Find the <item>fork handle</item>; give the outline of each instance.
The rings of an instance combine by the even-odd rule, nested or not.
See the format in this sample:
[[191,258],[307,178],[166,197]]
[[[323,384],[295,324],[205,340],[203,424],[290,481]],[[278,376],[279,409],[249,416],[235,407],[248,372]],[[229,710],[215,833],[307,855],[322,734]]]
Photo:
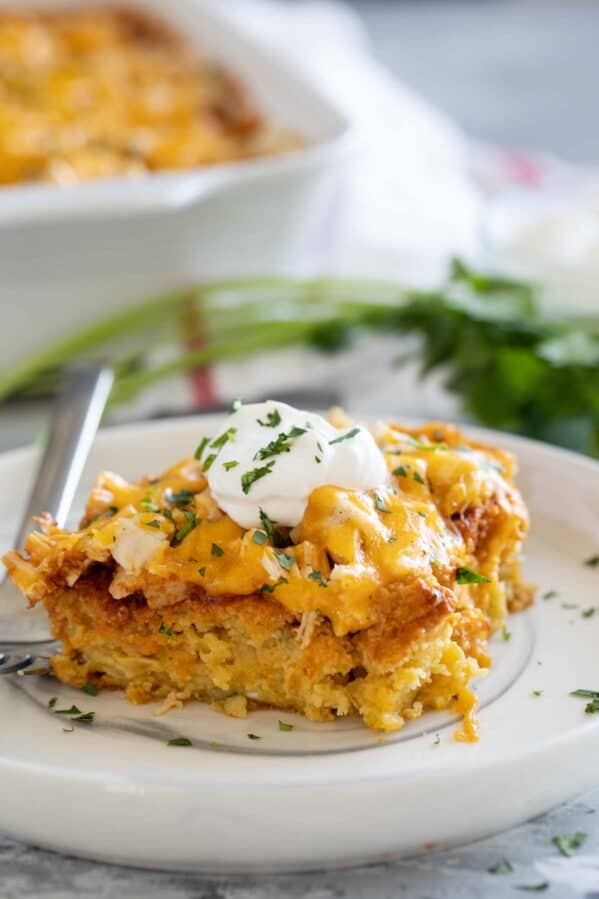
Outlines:
[[47,511],[62,528],[73,502],[75,492],[105,408],[113,382],[113,372],[108,368],[97,363],[70,367],[64,373],[51,424],[50,431],[28,503],[16,537],[15,548],[22,549],[32,526],[32,518]]

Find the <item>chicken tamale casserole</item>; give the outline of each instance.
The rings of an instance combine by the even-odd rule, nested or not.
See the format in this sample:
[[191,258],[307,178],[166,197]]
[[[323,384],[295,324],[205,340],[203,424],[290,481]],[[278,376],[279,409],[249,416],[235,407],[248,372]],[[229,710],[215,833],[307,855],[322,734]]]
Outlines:
[[267,123],[246,92],[231,73],[202,57],[163,24],[134,9],[84,5],[56,11],[21,9],[0,10],[0,185],[46,182],[65,185],[98,178],[136,175],[163,170],[184,169],[280,152],[298,145],[297,137]]
[[277,402],[238,406],[216,434],[202,435],[197,450],[159,476],[130,483],[111,471],[100,474],[78,531],[61,530],[46,516],[29,538],[24,553],[10,552],[3,558],[8,571],[31,605],[43,602],[62,650],[52,661],[55,677],[74,686],[124,690],[131,703],[161,702],[164,709],[196,698],[239,718],[261,705],[296,711],[317,722],[353,715],[375,730],[394,731],[431,709],[450,709],[464,717],[457,739],[476,739],[476,700],[470,684],[491,665],[486,639],[514,612],[530,604],[534,590],[520,579],[520,551],[528,525],[526,508],[514,483],[515,461],[509,454],[472,441],[451,425],[432,423],[416,429],[385,422],[368,430],[334,410],[328,420]]

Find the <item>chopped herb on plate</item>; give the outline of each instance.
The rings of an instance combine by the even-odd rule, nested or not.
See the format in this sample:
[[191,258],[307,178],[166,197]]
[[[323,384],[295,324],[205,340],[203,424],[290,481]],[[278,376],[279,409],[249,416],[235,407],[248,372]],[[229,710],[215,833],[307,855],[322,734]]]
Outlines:
[[489,583],[490,579],[483,575],[466,566],[457,567],[456,574],[456,580],[458,584],[472,584]]

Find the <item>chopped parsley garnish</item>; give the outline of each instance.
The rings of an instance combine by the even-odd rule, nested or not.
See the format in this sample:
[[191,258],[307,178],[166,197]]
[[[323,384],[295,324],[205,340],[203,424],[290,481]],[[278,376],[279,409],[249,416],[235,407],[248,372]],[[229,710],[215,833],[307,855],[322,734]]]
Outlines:
[[389,544],[392,544],[396,542],[397,541],[397,537],[392,535],[393,536],[388,537],[387,541],[385,541]]
[[259,740],[262,738],[261,737],[253,733],[248,733],[247,735],[250,740]]
[[237,460],[233,460],[228,462],[223,463],[223,466],[226,471],[228,471],[238,466],[239,462]]
[[278,725],[279,731],[284,732],[290,732],[294,730],[294,726],[285,722],[284,722],[279,719],[278,721]]
[[457,567],[456,574],[456,580],[458,584],[472,584],[489,583],[490,579],[483,575],[482,575],[470,568],[465,566]]
[[174,518],[173,514],[171,510],[167,508],[163,508],[162,511],[162,515],[167,518],[167,519],[173,523],[174,523]]
[[275,526],[277,522],[273,520],[265,513],[263,509],[259,507],[259,516],[264,530],[275,547],[281,547],[283,545],[283,539],[281,534]]
[[252,538],[254,543],[261,545],[265,544],[268,538],[267,534],[263,531],[257,529],[254,533]]
[[501,632],[503,640],[506,642],[510,640],[512,635],[510,631],[506,629],[508,628],[504,625]]
[[522,891],[539,892],[543,892],[549,889],[549,882],[545,881],[538,884],[528,885],[516,885],[515,889]]
[[360,427],[355,427],[346,433],[341,435],[340,436],[329,441],[329,445],[334,445],[346,440],[351,439],[358,435],[360,431]]
[[267,584],[263,584],[259,589],[260,591],[269,593],[273,593],[276,587],[282,584],[288,584],[288,579],[284,577],[280,577],[278,581],[273,585]]
[[289,571],[294,563],[296,558],[283,552],[275,552],[274,555],[278,562],[285,570]]
[[171,628],[167,626],[162,622],[159,628],[159,633],[171,638],[177,637],[175,633]]
[[218,545],[214,543],[212,543],[211,548],[211,554],[216,557],[220,557],[224,554],[224,550]]
[[237,397],[232,400],[231,406],[229,410],[229,414],[232,414],[240,409],[243,405],[243,398]]
[[91,682],[87,682],[83,687],[83,691],[88,695],[93,696],[97,696],[99,692],[98,688]]
[[75,705],[73,704],[70,708],[66,709],[55,709],[55,713],[57,714],[74,715],[78,715],[82,714],[80,709]]
[[167,745],[170,746],[186,746],[184,747],[192,746],[192,741],[185,737],[176,737],[178,738],[173,738],[168,741]]
[[106,518],[113,517],[118,511],[118,507],[114,506],[110,506],[105,510],[101,512],[94,515],[86,521],[84,526],[87,527],[91,525],[94,522],[102,518]]
[[584,618],[588,618],[593,617],[596,611],[595,607],[590,607],[582,612],[581,615]]
[[572,691],[570,695],[582,698],[585,698],[590,700],[585,707],[585,714],[594,714],[599,712],[599,691],[588,690],[584,689],[577,689],[579,690]]
[[155,519],[151,520],[153,521],[147,522],[145,523],[147,527],[151,527],[156,529],[160,529],[161,525],[159,520]]
[[256,468],[244,473],[241,477],[241,485],[244,494],[248,494],[253,484],[258,480],[270,474],[274,465],[274,460],[272,460],[265,466]]
[[[165,492],[164,498],[166,502],[177,506],[186,505],[191,501],[198,491],[194,491],[184,488],[176,492],[169,489]],[[148,511],[158,511],[157,508]]]
[[320,464],[322,461],[322,459],[315,455],[314,458],[315,462],[318,464]]
[[589,567],[594,568],[599,567],[599,554],[596,554],[585,560],[584,564]]
[[487,869],[488,873],[494,875],[506,875],[511,873],[514,871],[512,864],[505,858],[491,866]]
[[549,600],[554,598],[558,596],[558,592],[555,590],[549,590],[542,594],[541,599],[544,600]]
[[95,714],[92,710],[92,712],[83,713],[71,719],[73,721],[86,724],[88,723],[92,724],[95,716]]
[[390,513],[390,509],[388,508],[379,492],[375,490],[374,496],[374,500],[376,508],[381,512],[386,514]]
[[279,411],[276,409],[267,413],[266,421],[262,421],[261,419],[257,419],[257,423],[264,427],[275,427],[281,424],[282,419]]
[[48,702],[48,708],[52,710],[55,706],[57,701],[57,697],[52,697]]
[[533,689],[532,694],[535,697],[539,697],[542,695],[543,691],[541,690],[534,690]]
[[258,450],[254,458],[262,460],[284,453],[289,452],[291,448],[290,440],[298,437],[306,433],[306,429],[295,426],[287,433],[281,432],[275,440],[271,441],[264,447]]
[[230,441],[233,442],[238,429],[235,427],[230,427],[218,437],[211,442],[210,447],[216,449],[220,450],[224,445]]
[[199,568],[199,575],[203,577],[204,576],[206,571],[206,567],[205,566],[201,566],[203,567]]
[[553,842],[563,856],[570,857],[580,850],[587,838],[587,833],[579,831],[573,834],[565,834],[559,835],[553,838]]
[[207,456],[203,464],[202,469],[203,472],[207,472],[209,471],[217,456],[216,452]]
[[404,465],[400,465],[392,471],[393,476],[404,477],[408,477],[408,467]]
[[319,570],[314,570],[308,574],[308,579],[312,580],[319,584],[319,586],[323,587],[327,587],[327,583],[324,580],[322,574]]
[[196,449],[194,455],[195,459],[201,460],[204,451],[206,447],[210,441],[210,437],[203,437],[200,443]]
[[448,445],[444,442],[434,443],[427,443],[422,441],[415,438],[409,437],[410,441],[413,448],[422,451],[444,451],[448,449]]
[[151,512],[156,513],[160,511],[159,506],[155,503],[151,497],[146,497],[141,499],[139,504],[142,511],[147,512]]
[[177,530],[173,539],[173,545],[176,545],[182,542],[185,537],[197,526],[199,522],[194,513],[189,510],[185,509],[181,511],[185,517],[185,521],[181,527]]
[[420,484],[424,485],[425,481],[418,471],[413,472],[413,480]]

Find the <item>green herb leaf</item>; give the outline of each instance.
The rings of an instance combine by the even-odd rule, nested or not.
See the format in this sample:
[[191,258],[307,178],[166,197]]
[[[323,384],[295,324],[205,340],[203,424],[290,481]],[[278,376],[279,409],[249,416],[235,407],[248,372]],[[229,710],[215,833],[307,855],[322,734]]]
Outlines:
[[181,543],[188,534],[197,526],[199,522],[195,515],[192,511],[183,508],[182,512],[185,518],[185,522],[183,524],[176,532],[173,541],[172,540],[173,545],[177,545]]
[[554,598],[558,596],[558,592],[555,590],[549,590],[542,594],[541,599],[544,600],[549,600]]
[[262,739],[261,737],[253,733],[248,733],[247,735],[250,740],[258,740]]
[[599,567],[599,554],[597,554],[592,556],[585,560],[584,564],[589,567],[594,568]]
[[161,528],[161,524],[159,520],[155,519],[153,520],[145,523],[146,528],[147,527],[151,527],[156,529],[160,529]]
[[265,513],[263,509],[259,507],[259,516],[264,530],[275,547],[280,547],[284,545],[283,538],[279,530],[275,526],[277,522],[273,520]]
[[506,629],[508,628],[504,625],[501,632],[503,640],[506,642],[510,640],[512,635],[510,631]]
[[90,724],[94,722],[95,712],[89,712],[83,713],[71,719],[72,721],[85,724]]
[[487,869],[489,874],[496,875],[506,875],[511,873],[514,871],[512,864],[505,858],[491,866]]
[[457,568],[456,573],[456,582],[459,584],[471,584],[490,583],[490,579],[485,576],[478,573],[469,567],[463,566]]
[[594,616],[596,611],[595,607],[591,607],[581,612],[581,617],[585,618],[589,618]]
[[217,457],[217,453],[212,453],[207,456],[202,466],[202,471],[205,473],[209,471]]
[[581,849],[587,838],[587,834],[580,831],[573,834],[565,834],[559,835],[553,838],[553,844],[557,847],[561,854],[567,857],[571,857]]
[[235,460],[233,460],[223,463],[223,468],[227,471],[231,470],[239,465],[239,462]]
[[212,543],[211,550],[211,554],[216,557],[220,557],[224,554],[224,550],[218,545],[214,543]]
[[256,530],[253,534],[252,538],[254,543],[261,545],[265,544],[268,539],[267,535],[264,531]]
[[413,476],[413,480],[422,485],[426,484],[425,483],[425,480],[420,474],[418,471],[414,471]]
[[[182,489],[176,492],[169,489],[166,489],[164,496],[164,500],[172,505],[183,506],[189,504],[198,491],[194,491],[187,489]],[[160,511],[156,508],[148,511]]]
[[274,555],[278,562],[285,570],[289,571],[293,565],[295,561],[294,556],[289,555],[283,552],[274,552]]
[[346,440],[351,439],[358,435],[360,431],[360,427],[355,427],[350,430],[344,434],[340,435],[340,436],[328,441],[329,445],[334,445]]
[[179,737],[170,739],[167,743],[168,746],[178,746],[187,747],[192,746],[191,740],[185,737]]
[[147,512],[151,512],[156,513],[160,511],[159,507],[150,497],[146,497],[141,500],[139,504],[142,511]]
[[386,514],[390,513],[390,510],[385,503],[381,495],[378,491],[375,491],[374,496],[374,500],[376,508],[381,512]]
[[77,706],[73,705],[67,709],[54,709],[56,715],[57,714],[74,715],[78,715],[82,714],[80,709]]
[[194,456],[196,460],[201,460],[204,451],[206,447],[210,441],[210,437],[203,437],[200,443],[195,451]]
[[532,694],[535,697],[539,697],[542,695],[543,691],[541,690],[534,690],[533,689]]
[[99,692],[98,688],[91,682],[87,682],[83,687],[83,691],[88,695],[93,696],[97,696]]
[[522,891],[537,892],[543,892],[549,889],[549,882],[544,881],[537,884],[529,885],[516,885],[515,889]]
[[274,460],[272,460],[265,466],[256,468],[244,473],[241,477],[241,484],[243,493],[247,495],[255,482],[260,479],[271,473],[274,464]]
[[218,437],[213,440],[210,445],[211,448],[219,450],[229,442],[233,442],[238,429],[235,427],[230,427]]
[[206,567],[205,566],[201,566],[203,567],[199,568],[199,575],[203,577],[205,575],[206,571]]
[[243,398],[237,397],[232,400],[231,406],[229,410],[229,414],[232,414],[240,409],[243,405]]
[[401,465],[392,470],[392,475],[399,477],[408,477],[408,466],[404,465]]
[[53,709],[55,707],[58,697],[55,696],[48,700],[48,707],[49,709]]
[[176,636],[175,632],[171,628],[167,626],[162,622],[159,627],[159,633],[160,633],[170,638],[175,638]]
[[322,574],[319,570],[312,570],[308,575],[308,579],[312,580],[319,584],[319,586],[326,588],[328,585],[324,580]]
[[279,411],[276,409],[267,413],[265,422],[257,418],[257,423],[264,427],[275,427],[281,424],[282,419]]
[[280,720],[278,720],[278,725],[279,731],[284,732],[290,732],[294,730],[294,726],[290,724],[284,722]]

